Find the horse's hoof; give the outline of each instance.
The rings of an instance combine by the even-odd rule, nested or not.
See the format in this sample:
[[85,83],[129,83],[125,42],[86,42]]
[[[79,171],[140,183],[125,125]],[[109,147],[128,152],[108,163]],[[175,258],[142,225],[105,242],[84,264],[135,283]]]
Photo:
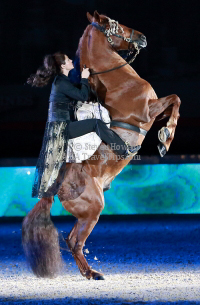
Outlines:
[[97,280],[105,280],[105,278],[101,275],[97,275],[92,279]]
[[161,143],[165,143],[168,139],[170,136],[170,132],[168,128],[166,127],[162,127],[164,128],[160,128],[162,129],[158,131],[158,138]]
[[165,145],[161,143],[159,143],[158,146],[157,146],[161,157],[163,157],[166,153],[167,151]]
[[93,269],[91,269],[90,272],[90,274],[87,274],[87,277],[90,277],[91,279],[91,277],[95,280],[105,280],[102,273],[99,272]]

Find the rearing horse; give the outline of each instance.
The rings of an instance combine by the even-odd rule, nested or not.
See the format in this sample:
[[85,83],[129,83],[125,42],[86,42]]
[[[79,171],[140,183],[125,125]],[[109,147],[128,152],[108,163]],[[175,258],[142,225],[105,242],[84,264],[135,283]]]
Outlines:
[[[121,50],[127,50],[131,52],[146,46],[146,39],[143,34],[120,24],[104,15],[99,15],[96,10],[93,17],[87,12],[87,17],[91,24],[87,26],[80,41],[77,53],[80,58],[80,66],[86,65],[92,72],[90,78],[91,85],[110,113],[112,120],[111,127],[124,141],[128,141],[133,146],[142,145],[146,133],[151,127],[155,120],[170,116],[166,127],[162,128],[160,135],[161,142],[159,148],[162,157],[168,150],[173,139],[179,115],[180,100],[177,94],[158,99],[151,85],[140,77],[130,65],[126,64],[125,60],[117,53]],[[104,207],[104,197],[103,192],[113,180],[129,162],[131,158],[119,160],[113,152],[102,142],[94,156],[80,164],[66,164],[66,171],[64,180],[58,192],[58,196],[65,209],[77,218],[77,220],[66,241],[69,248],[72,253],[82,275],[89,279],[103,279],[103,274],[91,269],[86,260],[82,251],[87,238],[98,221],[100,214]],[[50,219],[50,209],[53,201],[53,197],[41,199],[23,221],[22,237],[24,249],[28,260],[35,274],[42,277],[54,277],[58,273],[61,263],[58,234]]]

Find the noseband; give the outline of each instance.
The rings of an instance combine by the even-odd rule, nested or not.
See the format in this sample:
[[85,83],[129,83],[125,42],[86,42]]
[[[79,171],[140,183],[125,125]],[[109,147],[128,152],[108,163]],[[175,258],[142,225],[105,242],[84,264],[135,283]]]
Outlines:
[[[94,75],[106,73],[120,68],[124,66],[133,62],[138,54],[140,50],[139,49],[137,43],[132,40],[134,34],[134,30],[133,28],[130,37],[130,38],[119,35],[115,33],[110,29],[106,29],[106,27],[104,26],[102,26],[95,22],[92,22],[91,25],[95,27],[100,31],[106,36],[108,41],[111,45],[113,48],[114,43],[111,37],[109,36],[115,36],[124,40],[128,42],[129,43],[128,50],[130,50],[128,55],[127,56],[133,53],[133,52],[129,47],[131,43],[133,44],[135,49],[136,49],[136,53],[130,61],[125,63],[125,64],[119,66],[111,69],[100,72],[96,72],[90,73],[90,75]],[[115,21],[117,24],[118,27],[118,23]],[[121,27],[122,31],[124,30]],[[118,31],[117,29],[116,32]]]

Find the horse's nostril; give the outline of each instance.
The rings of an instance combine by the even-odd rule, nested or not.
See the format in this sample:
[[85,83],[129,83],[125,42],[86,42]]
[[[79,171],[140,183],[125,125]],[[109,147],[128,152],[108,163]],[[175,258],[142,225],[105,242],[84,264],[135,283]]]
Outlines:
[[142,34],[141,33],[140,39],[146,41],[146,37]]

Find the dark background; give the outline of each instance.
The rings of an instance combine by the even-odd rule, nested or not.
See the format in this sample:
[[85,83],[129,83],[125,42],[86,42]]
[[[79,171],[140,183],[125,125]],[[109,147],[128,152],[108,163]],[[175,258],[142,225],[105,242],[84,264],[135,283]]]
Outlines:
[[[40,88],[32,88],[25,84],[27,77],[41,65],[44,55],[60,50],[73,58],[77,48],[79,40],[84,30],[89,23],[86,16],[88,10],[92,15],[95,9],[120,23],[144,33],[147,38],[147,48],[141,52],[132,66],[140,76],[150,82],[159,97],[163,97],[175,93],[181,98],[182,104],[180,110],[181,117],[178,122],[175,137],[168,154],[199,154],[200,106],[200,42],[199,1],[169,0],[136,0],[124,1],[112,0],[107,1],[95,0],[58,0],[54,1],[40,0],[31,0],[25,1],[7,0],[0,3],[0,19],[1,23],[0,34],[1,51],[0,98],[0,127],[1,143],[0,158],[23,157],[38,157],[41,146],[48,110],[48,99],[51,86]],[[158,142],[157,135],[158,129],[166,124],[166,120],[159,123],[155,123],[145,140],[141,150],[141,155],[158,155],[157,146]]]

